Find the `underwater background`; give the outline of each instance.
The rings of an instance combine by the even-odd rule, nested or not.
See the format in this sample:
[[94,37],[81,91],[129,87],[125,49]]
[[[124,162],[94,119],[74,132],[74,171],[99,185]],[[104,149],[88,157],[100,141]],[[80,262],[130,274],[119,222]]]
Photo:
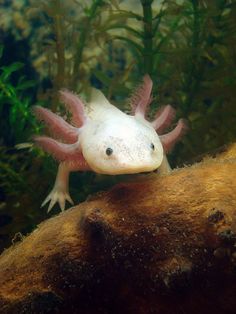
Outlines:
[[[150,0],[66,0],[0,0],[0,7],[0,155],[0,252],[11,244],[20,240],[35,228],[39,222],[59,212],[58,206],[49,214],[40,205],[52,186],[57,169],[57,163],[41,150],[33,146],[32,135],[41,133],[42,127],[34,118],[30,110],[33,105],[39,104],[63,115],[66,114],[58,99],[58,91],[62,88],[67,88],[86,97],[91,86],[101,89],[115,105],[125,112],[130,112],[129,99],[131,92],[141,81],[144,74],[149,73],[154,84],[150,118],[160,106],[171,104],[177,111],[177,117],[183,117],[188,121],[189,131],[169,156],[170,163],[174,167],[191,164],[200,160],[208,154],[212,155],[218,152],[226,145],[236,140],[236,1],[224,0],[209,1],[191,0],[168,1]],[[83,201],[92,194],[105,189],[124,178],[119,176],[114,177],[98,175],[91,173],[73,173],[71,177],[70,190],[75,203]]]

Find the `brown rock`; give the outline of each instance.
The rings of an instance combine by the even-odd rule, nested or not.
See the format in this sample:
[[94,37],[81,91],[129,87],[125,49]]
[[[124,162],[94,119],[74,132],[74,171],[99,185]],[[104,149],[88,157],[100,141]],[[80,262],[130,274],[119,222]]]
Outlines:
[[119,184],[109,191],[103,193],[92,200],[81,204],[44,222],[30,235],[0,255],[0,313],[79,313],[83,314],[118,313],[139,314],[216,313],[236,313],[236,275],[235,271],[236,237],[236,160],[233,152],[226,154],[227,158],[209,159],[202,163],[189,167],[173,171],[171,175],[160,177],[156,174],[144,175],[134,182]]

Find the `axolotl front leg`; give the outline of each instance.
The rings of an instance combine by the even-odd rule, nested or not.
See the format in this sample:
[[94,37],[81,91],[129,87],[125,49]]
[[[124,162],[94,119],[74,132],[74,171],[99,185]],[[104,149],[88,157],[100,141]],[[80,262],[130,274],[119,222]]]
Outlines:
[[48,212],[52,209],[54,205],[58,202],[61,210],[64,211],[66,201],[73,205],[74,203],[69,193],[69,178],[70,172],[75,171],[84,171],[89,170],[89,167],[85,164],[73,162],[75,163],[71,164],[70,162],[61,162],[59,165],[57,174],[55,182],[52,190],[43,202],[41,206],[42,207],[48,203],[49,202]]
[[65,204],[66,200],[71,204],[73,205],[74,203],[69,193],[69,177],[70,171],[71,171],[66,162],[63,162],[59,164],[59,165],[57,174],[54,186],[52,190],[43,202],[41,206],[42,207],[48,203],[49,202],[48,212],[51,210],[54,205],[58,202],[62,211],[64,211],[65,207]]
[[43,206],[50,201],[49,205],[48,212],[51,210],[54,205],[58,202],[62,211],[65,209],[65,204],[66,200],[72,204],[74,204],[69,194],[69,176],[70,172],[75,171],[85,171],[90,170],[90,168],[83,156],[80,147],[79,142],[71,145],[60,143],[52,138],[46,137],[36,137],[35,142],[47,152],[54,156],[57,160],[61,160],[59,165],[57,174],[54,186],[50,193],[44,201],[41,206]]

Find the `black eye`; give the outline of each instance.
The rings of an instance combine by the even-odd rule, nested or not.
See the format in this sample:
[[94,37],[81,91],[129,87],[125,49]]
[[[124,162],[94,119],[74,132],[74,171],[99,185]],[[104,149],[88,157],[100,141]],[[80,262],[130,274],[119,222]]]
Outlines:
[[152,143],[151,142],[150,146],[153,151],[155,148],[154,144]]
[[108,147],[106,150],[106,153],[109,157],[113,152],[112,148]]

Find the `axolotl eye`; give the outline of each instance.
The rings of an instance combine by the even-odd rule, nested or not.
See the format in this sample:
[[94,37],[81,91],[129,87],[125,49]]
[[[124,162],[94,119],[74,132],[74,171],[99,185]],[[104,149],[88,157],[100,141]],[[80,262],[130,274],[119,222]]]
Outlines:
[[113,152],[113,149],[109,147],[106,149],[106,153],[109,157]]
[[154,151],[155,147],[153,143],[151,143],[150,146],[153,151]]

